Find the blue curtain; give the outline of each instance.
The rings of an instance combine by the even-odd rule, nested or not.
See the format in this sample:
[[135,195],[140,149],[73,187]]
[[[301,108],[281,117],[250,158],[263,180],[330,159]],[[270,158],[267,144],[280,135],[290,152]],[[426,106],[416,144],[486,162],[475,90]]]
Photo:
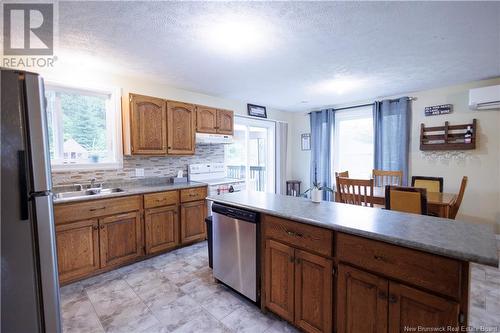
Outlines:
[[403,170],[403,175],[402,184],[407,187],[409,175],[408,173],[409,157],[410,131],[411,127],[411,100],[407,97],[403,97],[396,100],[384,100],[375,102],[373,110],[375,143],[374,166],[375,169],[389,170]]
[[[334,113],[334,109],[326,109],[321,111],[311,112],[310,115],[311,139],[311,156],[310,173],[311,187],[314,182],[319,182],[321,186],[327,186],[332,188],[333,184],[332,165],[332,159],[333,141],[335,118]],[[323,191],[323,200],[331,201],[333,196],[331,192]]]

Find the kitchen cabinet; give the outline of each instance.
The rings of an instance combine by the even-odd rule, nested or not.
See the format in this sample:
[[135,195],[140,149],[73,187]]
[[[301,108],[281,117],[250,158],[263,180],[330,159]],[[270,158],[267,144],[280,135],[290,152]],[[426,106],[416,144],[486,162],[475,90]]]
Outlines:
[[181,236],[180,238],[181,244],[189,243],[206,239],[206,231],[205,220],[207,208],[204,199],[199,201],[186,202],[181,203]]
[[331,260],[315,254],[292,247],[270,239],[266,239],[265,252],[265,306],[269,309],[288,321],[292,322],[306,332],[331,332],[332,324],[332,304],[333,264]]
[[167,117],[166,102],[162,99],[134,94],[129,94],[127,100],[123,100],[122,111],[123,121],[124,153],[127,155],[165,155],[167,152]]
[[167,101],[167,153],[174,155],[193,155],[195,151],[195,121],[196,123],[195,107],[193,104],[171,101]]
[[207,133],[218,134],[233,135],[234,119],[234,115],[233,111],[226,110],[196,105],[196,121],[197,119],[196,131],[200,133]]
[[131,212],[107,217],[99,219],[99,227],[101,268],[126,262],[131,261],[142,255],[143,248],[141,220],[141,216],[139,212]]
[[234,121],[234,115],[233,111],[217,109],[217,133],[221,134],[232,135],[233,135]]
[[98,223],[98,219],[89,219],[60,225],[56,225],[56,240],[58,263],[58,271],[61,282],[77,278],[82,277],[98,269],[100,264],[99,261],[99,248]]
[[337,297],[337,324],[338,332],[384,332],[397,333],[406,331],[410,328],[427,327],[459,327],[460,306],[457,302],[395,282],[347,265],[339,264],[339,271]]
[[165,251],[179,245],[179,230],[178,207],[175,205],[169,205],[171,206],[159,207],[146,210],[145,215],[145,246],[147,255]]
[[203,106],[196,106],[196,117],[197,121],[196,124],[196,128],[197,132],[204,133],[213,133],[213,134],[217,133],[217,109]]

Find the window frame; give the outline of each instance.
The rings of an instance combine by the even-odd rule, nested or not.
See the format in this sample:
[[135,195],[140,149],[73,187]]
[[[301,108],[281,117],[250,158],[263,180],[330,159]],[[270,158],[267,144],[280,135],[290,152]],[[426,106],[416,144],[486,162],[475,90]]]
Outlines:
[[[108,125],[114,130],[112,134],[107,133],[107,136],[111,135],[111,140],[114,162],[80,163],[64,163],[64,159],[51,159],[51,167],[52,171],[78,171],[101,170],[119,169],[123,167],[122,125],[121,108],[121,88],[114,87],[96,86],[90,87],[73,85],[59,82],[49,81],[45,81],[45,91],[50,90],[56,90],[60,92],[83,93],[87,95],[97,95],[95,96],[109,95],[109,105],[106,110],[112,113],[112,117],[108,120],[111,124],[107,124],[106,129],[108,129]],[[56,149],[63,155],[62,147],[63,142],[56,142],[62,136],[62,132],[58,135],[54,136],[54,144]],[[62,131],[61,127],[58,125],[56,131]],[[52,133],[47,134],[52,135]]]
[[[373,122],[373,117],[372,108],[369,106],[362,106],[346,110],[340,110],[335,112],[335,123],[334,134],[332,139],[333,143],[333,154],[332,173],[334,176],[335,172],[345,171],[344,169],[340,170],[340,156],[334,152],[340,152],[339,146],[340,144],[338,138],[340,134],[338,130],[339,123],[343,120],[347,120],[366,119],[371,118]],[[372,138],[373,142],[372,153],[374,157],[375,151],[375,134],[373,130]],[[365,178],[367,179],[371,178],[372,170],[374,166],[374,158],[372,159],[372,167],[369,171],[369,178]],[[368,115],[371,111],[371,113],[368,117]],[[336,181],[334,179],[334,184]],[[336,118],[339,117],[340,119]]]

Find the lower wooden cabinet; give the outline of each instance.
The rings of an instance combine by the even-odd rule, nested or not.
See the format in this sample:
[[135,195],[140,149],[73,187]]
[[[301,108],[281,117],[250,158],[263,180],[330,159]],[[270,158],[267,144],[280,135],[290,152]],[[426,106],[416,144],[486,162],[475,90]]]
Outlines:
[[374,332],[383,332],[398,333],[421,327],[435,328],[451,326],[458,327],[459,323],[460,308],[458,303],[405,285],[394,282],[340,263],[339,268],[337,298],[337,328],[339,333]]
[[438,328],[443,327],[459,327],[460,305],[456,302],[450,301],[441,297],[425,292],[416,289],[405,285],[390,281],[389,284],[389,333],[407,332],[409,327],[413,328],[424,327]]
[[145,215],[145,246],[147,254],[152,254],[164,251],[179,245],[179,228],[178,209],[177,205],[173,205],[169,206],[156,208],[146,210]]
[[206,206],[205,201],[196,201],[192,202],[186,202],[181,204],[181,233],[180,240],[182,244],[206,239],[206,228],[205,224],[206,210]]
[[90,219],[56,226],[56,238],[58,262],[58,269],[60,280],[65,281],[85,276],[99,268],[99,246],[98,223],[98,219]]
[[383,332],[387,332],[387,311],[388,281],[375,275],[356,269],[346,265],[340,264],[338,268],[337,297],[337,318],[336,322],[338,332],[352,333],[357,332],[374,333]]
[[100,248],[101,268],[111,265],[115,265],[132,260],[142,255],[142,242],[141,216],[140,212],[132,212],[103,218],[99,220],[100,230]]
[[333,265],[331,260],[272,240],[267,238],[266,242],[265,281],[265,306],[283,318],[292,322],[306,332],[332,332],[332,303]]
[[294,318],[294,269],[295,265],[294,260],[294,248],[272,240],[266,240],[265,267],[265,299],[266,307],[284,319],[293,322]]

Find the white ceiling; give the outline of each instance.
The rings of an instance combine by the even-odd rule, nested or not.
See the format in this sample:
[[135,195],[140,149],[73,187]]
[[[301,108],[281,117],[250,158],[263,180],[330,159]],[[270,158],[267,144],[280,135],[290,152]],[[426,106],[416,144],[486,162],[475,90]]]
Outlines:
[[[288,111],[303,111],[320,107],[420,90],[491,77],[500,76],[500,2],[88,2],[60,2],[58,7],[59,21],[59,52],[86,61],[96,60],[102,68],[127,75],[144,77],[174,86],[226,98],[235,99]],[[206,32],[210,26],[233,18],[248,21],[266,35],[254,48],[250,47],[247,52],[233,54],[220,47],[215,49],[208,46]],[[322,81],[336,79],[359,82],[343,92],[321,90]]]

